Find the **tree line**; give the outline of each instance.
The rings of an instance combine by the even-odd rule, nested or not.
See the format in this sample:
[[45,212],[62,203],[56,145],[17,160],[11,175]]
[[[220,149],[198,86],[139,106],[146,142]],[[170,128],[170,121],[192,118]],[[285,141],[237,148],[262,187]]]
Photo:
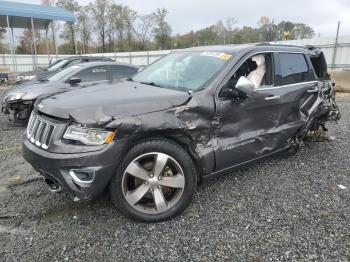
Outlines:
[[[128,6],[116,3],[111,0],[96,0],[82,7],[76,0],[41,0],[44,5],[54,5],[75,13],[77,20],[74,24],[69,22],[53,24],[51,29],[61,33],[55,36],[61,38],[58,48],[59,53],[74,54],[76,47],[79,54],[102,52],[112,52],[158,50],[182,48],[204,45],[229,44],[235,44],[296,39],[311,38],[315,35],[314,30],[309,26],[303,23],[295,23],[288,21],[283,21],[277,24],[270,17],[262,16],[255,27],[246,26],[240,27],[236,18],[229,17],[205,28],[196,31],[192,30],[187,33],[172,35],[173,31],[167,20],[168,11],[164,8],[159,8],[150,14],[140,14]],[[32,53],[33,48],[31,44],[32,34],[30,30],[24,30],[19,39],[19,44],[16,48],[17,53]],[[54,52],[53,38],[48,41],[41,36],[40,32],[36,30],[35,35],[37,52],[45,54],[47,45],[50,49],[50,53]],[[0,29],[0,38],[4,38],[6,31]]]

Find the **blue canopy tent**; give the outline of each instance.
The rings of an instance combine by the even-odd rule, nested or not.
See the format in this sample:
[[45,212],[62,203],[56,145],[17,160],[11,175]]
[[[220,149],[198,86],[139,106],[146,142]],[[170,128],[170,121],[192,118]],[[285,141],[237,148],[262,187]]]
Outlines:
[[[56,55],[57,57],[57,48],[55,34],[53,25],[54,21],[64,21],[73,23],[77,20],[73,13],[58,7],[31,4],[5,1],[0,1],[0,27],[6,28],[9,35],[11,49],[12,59],[14,71],[17,71],[16,55],[14,45],[13,28],[25,28],[31,30],[32,42],[33,65],[37,65],[37,55],[34,30],[46,30],[46,38],[48,38],[48,30],[51,23],[51,25]],[[49,48],[47,44],[48,59],[50,60]],[[77,47],[75,47],[76,51],[77,54]]]

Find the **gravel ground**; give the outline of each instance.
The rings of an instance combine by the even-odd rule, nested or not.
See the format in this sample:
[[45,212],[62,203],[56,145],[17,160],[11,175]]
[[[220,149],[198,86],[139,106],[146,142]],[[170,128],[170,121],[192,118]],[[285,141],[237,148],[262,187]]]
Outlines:
[[[34,170],[22,159],[20,146],[22,126],[8,124],[2,115],[0,119],[0,261],[77,261],[81,260],[124,261],[252,261],[345,261],[350,261],[350,133],[350,96],[341,95],[338,99],[343,118],[338,124],[328,125],[330,132],[336,139],[330,142],[308,142],[303,149],[294,156],[287,158],[281,156],[267,159],[201,185],[193,202],[184,214],[170,221],[156,224],[135,223],[125,218],[115,210],[106,195],[90,204],[74,203],[68,195],[62,194],[54,195],[48,192],[48,188]],[[345,190],[338,186],[343,185]]]

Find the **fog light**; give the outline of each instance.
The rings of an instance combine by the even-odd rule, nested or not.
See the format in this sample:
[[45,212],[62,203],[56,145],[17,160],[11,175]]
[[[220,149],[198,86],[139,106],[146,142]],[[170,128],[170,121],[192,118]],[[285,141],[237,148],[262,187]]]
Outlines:
[[89,187],[94,180],[95,176],[95,171],[90,169],[71,169],[70,171],[69,169],[69,174],[72,178],[75,183],[81,187]]

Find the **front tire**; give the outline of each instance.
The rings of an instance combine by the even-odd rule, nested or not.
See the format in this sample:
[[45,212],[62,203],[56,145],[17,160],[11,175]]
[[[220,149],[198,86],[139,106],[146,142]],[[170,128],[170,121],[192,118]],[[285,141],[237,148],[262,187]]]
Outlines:
[[110,186],[111,199],[120,211],[133,220],[145,222],[156,222],[170,219],[181,213],[189,204],[195,191],[197,183],[197,174],[192,160],[188,153],[180,146],[171,140],[163,139],[154,139],[141,142],[132,147],[125,156],[113,177]]

